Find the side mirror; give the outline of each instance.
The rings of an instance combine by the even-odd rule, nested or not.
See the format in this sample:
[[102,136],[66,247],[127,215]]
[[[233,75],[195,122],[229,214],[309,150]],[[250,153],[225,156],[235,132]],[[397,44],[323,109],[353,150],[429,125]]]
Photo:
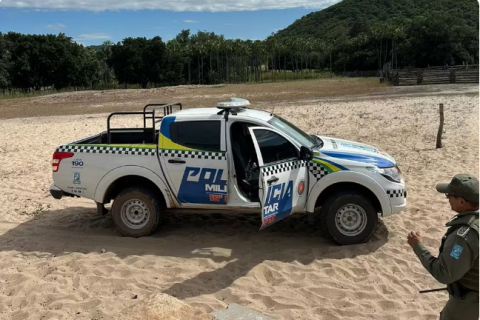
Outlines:
[[311,149],[304,146],[301,146],[300,150],[300,154],[299,158],[300,160],[304,160],[308,161],[313,159],[313,152]]

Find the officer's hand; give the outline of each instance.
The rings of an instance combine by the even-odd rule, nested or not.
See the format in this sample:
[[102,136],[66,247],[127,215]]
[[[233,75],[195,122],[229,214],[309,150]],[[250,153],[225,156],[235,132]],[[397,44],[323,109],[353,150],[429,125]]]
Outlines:
[[413,231],[409,233],[407,237],[409,245],[413,248],[416,244],[422,242],[422,240],[421,236],[419,232],[417,232]]

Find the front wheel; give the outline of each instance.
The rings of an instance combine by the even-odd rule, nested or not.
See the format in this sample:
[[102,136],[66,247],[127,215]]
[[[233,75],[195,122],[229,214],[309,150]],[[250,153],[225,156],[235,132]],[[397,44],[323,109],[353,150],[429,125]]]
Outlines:
[[324,203],[320,211],[321,226],[324,232],[328,234],[338,243],[342,245],[347,245],[363,243],[369,240],[375,232],[378,221],[378,215],[370,200],[361,193],[353,191],[347,191],[334,194]]
[[122,235],[130,237],[140,237],[149,235],[154,232],[159,224],[161,216],[160,213],[161,208],[155,194],[150,190],[137,187],[131,187],[124,190],[118,194],[113,203],[111,210],[114,223],[117,229]]

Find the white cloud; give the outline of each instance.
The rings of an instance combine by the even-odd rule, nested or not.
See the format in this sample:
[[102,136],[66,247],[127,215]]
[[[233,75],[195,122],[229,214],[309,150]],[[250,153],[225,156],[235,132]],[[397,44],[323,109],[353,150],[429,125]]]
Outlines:
[[186,19],[188,20],[183,20],[184,23],[198,23],[199,21],[194,20],[190,20]]
[[46,26],[48,29],[59,30],[65,29],[66,27],[65,25],[60,23],[55,23],[57,24],[51,24]]
[[337,3],[342,0],[250,0],[246,1],[228,0],[188,0],[166,1],[136,0],[138,1],[120,0],[105,0],[101,1],[93,0],[85,0],[81,1],[71,0],[29,0],[17,1],[13,0],[0,2],[0,7],[33,8],[44,9],[102,11],[111,10],[115,11],[120,10],[131,10],[158,9],[174,11],[207,11],[211,12],[226,11],[251,11],[269,9],[282,9],[303,7],[309,9],[322,9]]
[[83,41],[98,40],[102,40],[102,39],[106,40],[111,38],[111,36],[109,34],[105,33],[88,33],[84,34],[80,34],[75,37],[74,38],[75,41]]

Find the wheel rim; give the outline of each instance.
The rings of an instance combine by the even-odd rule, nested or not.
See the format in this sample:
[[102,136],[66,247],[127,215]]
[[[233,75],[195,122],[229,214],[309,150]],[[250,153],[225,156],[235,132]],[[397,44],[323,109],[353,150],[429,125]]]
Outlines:
[[343,235],[350,236],[355,236],[360,234],[365,228],[367,224],[367,216],[365,210],[361,207],[355,204],[347,204],[342,207],[337,211],[335,219],[337,228]]
[[134,199],[127,202],[122,206],[121,213],[122,222],[130,228],[135,229],[139,229],[143,227],[147,224],[150,213],[146,204],[142,200]]

